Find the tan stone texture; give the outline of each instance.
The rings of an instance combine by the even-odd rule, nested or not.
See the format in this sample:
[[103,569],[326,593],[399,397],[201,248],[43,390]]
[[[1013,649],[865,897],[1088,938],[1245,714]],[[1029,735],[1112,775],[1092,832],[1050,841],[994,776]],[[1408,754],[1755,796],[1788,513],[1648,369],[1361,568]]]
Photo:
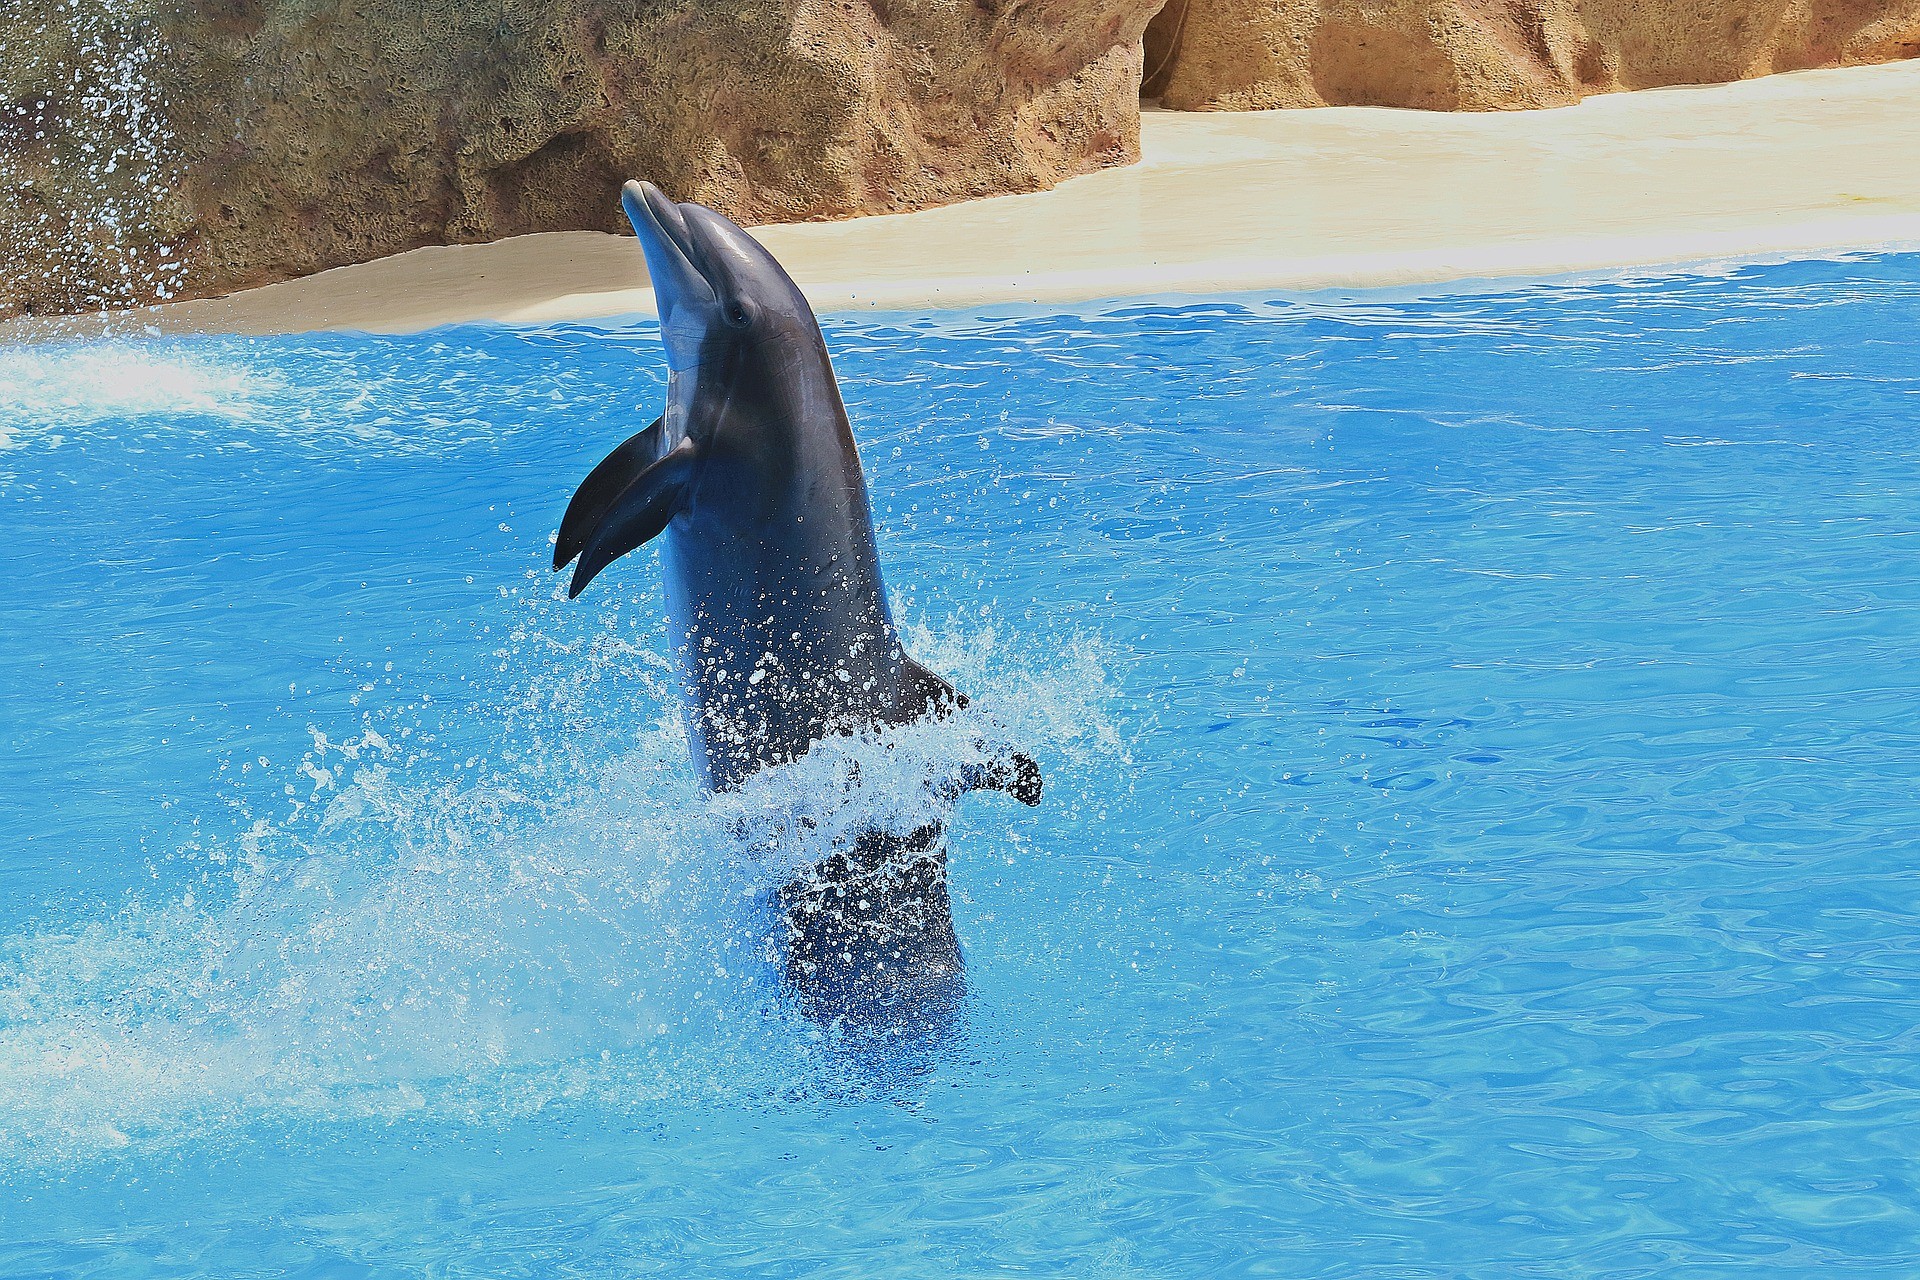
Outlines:
[[1254,109],[1332,105],[1373,105],[1445,110],[1480,110],[1559,106],[1596,92],[1691,83],[1728,82],[1781,71],[1875,63],[1920,56],[1920,0],[1170,0],[1146,34],[1144,91],[1173,109]]
[[1452,110],[1564,105],[1592,92],[1920,56],[1920,0],[1165,0],[984,0],[65,0],[0,7],[0,315],[70,311],[224,292],[429,245],[485,242],[529,231],[622,229],[615,193],[621,180],[639,175],[754,224],[917,209],[984,195],[1034,190],[1137,157],[1143,31],[1150,90],[1182,109],[1369,104]]
[[[1002,192],[1041,190],[1066,177],[1137,158],[1140,38],[1157,0],[426,0],[151,0],[140,38],[161,52],[148,69],[149,95],[175,142],[171,191],[142,232],[149,255],[163,243],[184,259],[187,294],[217,293],[431,244],[480,242],[531,231],[619,228],[618,184],[639,176],[752,223],[912,209]],[[7,133],[0,114],[0,172],[15,195],[30,178],[42,234],[0,238],[0,310],[73,310],[114,294],[140,302],[141,279],[76,279],[81,253],[48,270],[47,259],[87,235],[101,180],[78,153],[64,112],[75,56],[45,24],[0,17],[0,106],[16,103],[46,127]]]

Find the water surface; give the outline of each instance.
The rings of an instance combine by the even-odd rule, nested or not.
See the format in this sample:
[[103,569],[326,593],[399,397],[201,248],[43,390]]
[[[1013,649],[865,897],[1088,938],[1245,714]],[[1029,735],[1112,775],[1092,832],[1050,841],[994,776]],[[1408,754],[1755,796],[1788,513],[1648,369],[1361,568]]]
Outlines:
[[[654,328],[453,329],[410,338],[150,339],[0,350],[0,942],[0,1275],[629,1276],[658,1274],[1414,1277],[1900,1274],[1920,1233],[1920,798],[1920,452],[1920,258],[1896,257],[1435,297],[1112,304],[1079,313],[994,312],[827,322],[867,469],[887,578],[914,650],[1039,756],[1050,786],[1040,810],[974,796],[952,826],[953,889],[973,994],[960,1035],[891,1056],[862,1051],[793,1013],[765,956],[767,868],[728,843],[732,811],[697,794],[677,721],[651,553],[630,557],[571,605],[548,568],[550,534],[578,478],[661,404],[664,368]],[[820,777],[790,779],[753,803],[804,811]]]

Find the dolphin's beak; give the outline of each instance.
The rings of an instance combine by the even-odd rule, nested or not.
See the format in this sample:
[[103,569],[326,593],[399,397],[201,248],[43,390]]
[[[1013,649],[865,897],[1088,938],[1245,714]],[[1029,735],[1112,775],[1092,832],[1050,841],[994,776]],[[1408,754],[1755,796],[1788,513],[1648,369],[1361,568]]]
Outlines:
[[[693,236],[677,205],[651,182],[628,181],[622,189],[622,203],[643,248],[664,334],[676,329],[698,333],[705,322],[676,326],[672,323],[676,312],[687,311],[691,319],[714,307],[715,292],[693,261]],[[681,368],[681,354],[669,338],[669,364]]]

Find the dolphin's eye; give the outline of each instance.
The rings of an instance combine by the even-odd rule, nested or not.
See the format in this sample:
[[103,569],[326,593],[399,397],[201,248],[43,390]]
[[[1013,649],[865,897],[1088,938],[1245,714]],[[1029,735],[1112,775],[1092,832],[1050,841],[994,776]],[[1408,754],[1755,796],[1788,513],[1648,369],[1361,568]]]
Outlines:
[[738,329],[745,328],[751,319],[746,306],[740,301],[734,298],[726,303],[723,312],[724,319],[729,326]]

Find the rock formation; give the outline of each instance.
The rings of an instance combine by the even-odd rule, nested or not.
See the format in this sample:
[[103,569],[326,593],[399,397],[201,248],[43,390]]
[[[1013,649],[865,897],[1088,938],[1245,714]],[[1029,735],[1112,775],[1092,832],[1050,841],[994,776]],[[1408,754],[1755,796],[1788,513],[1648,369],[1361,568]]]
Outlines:
[[1552,106],[1595,92],[1920,55],[1920,0],[487,0],[48,0],[0,8],[0,316],[90,309],[221,292],[432,244],[484,241],[533,230],[623,229],[614,193],[625,177],[644,176],[750,223],[886,212],[1048,186],[1077,173],[1136,159],[1144,34],[1148,92],[1179,108],[1249,108],[1363,103],[1444,110]]
[[[1161,0],[494,0],[486,5],[438,0],[80,0],[74,16],[51,4],[0,16],[0,315],[144,301],[174,286],[197,295],[282,279],[423,245],[483,241],[534,230],[619,229],[618,183],[638,175],[748,222],[853,216],[1047,187],[1070,175],[1137,159],[1140,36]],[[86,83],[132,64],[128,90],[172,144],[129,148],[126,116],[84,107]],[[115,197],[113,243],[100,245],[99,208]],[[159,281],[130,261],[184,263]],[[128,153],[112,173],[92,160],[113,150]]]
[[1253,109],[1331,105],[1374,105],[1446,110],[1477,110],[1558,106],[1597,92],[1691,83],[1718,83],[1787,70],[1881,62],[1920,55],[1920,0],[1169,0],[1146,34],[1144,91],[1175,109]]

